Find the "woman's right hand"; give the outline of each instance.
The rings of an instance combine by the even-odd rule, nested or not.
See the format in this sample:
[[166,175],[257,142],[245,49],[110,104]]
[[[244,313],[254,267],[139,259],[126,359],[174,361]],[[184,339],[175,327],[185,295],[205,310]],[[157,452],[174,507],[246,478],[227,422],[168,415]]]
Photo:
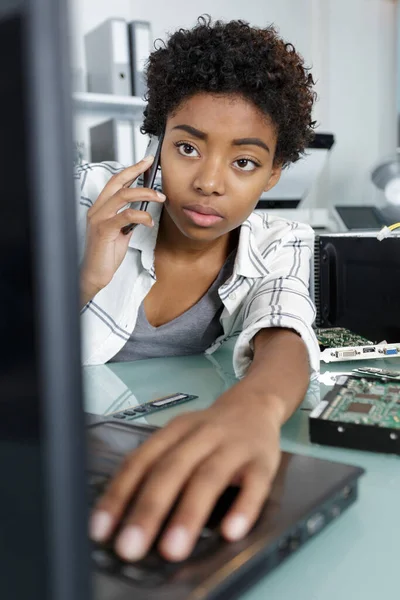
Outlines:
[[159,192],[151,189],[142,187],[130,188],[132,184],[142,173],[148,169],[154,160],[154,156],[149,156],[137,163],[112,176],[87,214],[87,229],[85,253],[80,277],[82,302],[83,306],[110,282],[126,254],[131,236],[134,230],[126,235],[121,232],[121,228],[129,224],[142,224],[149,227],[153,226],[152,216],[147,212],[128,208],[118,213],[125,205],[134,202],[146,201],[165,202],[165,196]]

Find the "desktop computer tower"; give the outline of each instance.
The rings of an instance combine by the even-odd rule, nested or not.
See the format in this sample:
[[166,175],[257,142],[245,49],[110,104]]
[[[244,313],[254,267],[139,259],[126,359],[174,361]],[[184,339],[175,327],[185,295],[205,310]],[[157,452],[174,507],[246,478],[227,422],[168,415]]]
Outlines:
[[400,235],[394,235],[379,242],[376,236],[377,232],[367,232],[316,235],[314,259],[314,298],[317,312],[316,325],[321,328],[342,327],[350,330],[376,343],[386,340],[389,344],[400,342],[400,320],[399,309],[400,287]]

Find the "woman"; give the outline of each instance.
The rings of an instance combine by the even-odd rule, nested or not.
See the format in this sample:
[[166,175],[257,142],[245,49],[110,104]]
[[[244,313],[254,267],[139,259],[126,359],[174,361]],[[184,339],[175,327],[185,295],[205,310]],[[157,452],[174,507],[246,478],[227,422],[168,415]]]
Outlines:
[[[318,370],[319,351],[312,329],[314,310],[308,291],[313,240],[312,230],[308,226],[253,212],[261,193],[274,187],[283,168],[300,157],[313,133],[312,108],[314,100],[313,80],[292,45],[283,43],[273,28],[259,29],[240,21],[224,23],[201,18],[192,30],[178,30],[165,45],[151,54],[147,68],[148,100],[142,131],[156,137],[165,132],[161,155],[162,192],[131,186],[152,163],[152,157],[125,169],[111,162],[84,166],[80,171],[82,209],[87,210],[86,239],[81,275],[85,364],[212,351],[224,340],[235,338],[233,361],[239,382],[221,396],[209,409],[178,417],[131,454],[97,506],[91,521],[91,537],[100,541],[111,536],[134,493],[136,498],[116,539],[115,550],[127,561],[144,557],[173,505],[177,504],[159,542],[159,550],[168,560],[181,560],[189,554],[218,496],[232,481],[242,489],[220,528],[227,541],[244,537],[256,519],[268,493],[280,459],[279,441],[280,427],[302,401],[312,371]],[[127,236],[120,231],[128,223],[140,224]],[[144,199],[150,203],[147,212],[137,210]]]

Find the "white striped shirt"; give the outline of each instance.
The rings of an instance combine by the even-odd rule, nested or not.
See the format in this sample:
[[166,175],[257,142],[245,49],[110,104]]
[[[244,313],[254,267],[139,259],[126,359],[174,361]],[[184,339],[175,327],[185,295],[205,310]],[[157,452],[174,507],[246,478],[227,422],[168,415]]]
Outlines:
[[[312,326],[315,318],[315,309],[309,293],[310,271],[314,240],[313,230],[307,225],[255,211],[241,226],[237,253],[232,276],[219,289],[219,294],[224,306],[221,316],[223,333],[205,352],[212,353],[225,342],[234,340],[233,363],[236,377],[243,377],[253,357],[253,337],[263,328],[280,327],[293,329],[302,337],[308,350],[311,375],[319,371],[320,352]],[[155,225],[152,229],[138,224],[134,231],[125,257],[110,283],[97,294],[82,310],[82,358],[85,365],[104,364],[119,352],[129,338],[135,326],[139,307],[155,282],[154,254],[162,205],[150,202],[147,210],[152,214]],[[84,254],[87,210],[95,201],[112,175],[124,168],[114,161],[93,164],[85,163],[77,169],[78,231],[80,260]]]

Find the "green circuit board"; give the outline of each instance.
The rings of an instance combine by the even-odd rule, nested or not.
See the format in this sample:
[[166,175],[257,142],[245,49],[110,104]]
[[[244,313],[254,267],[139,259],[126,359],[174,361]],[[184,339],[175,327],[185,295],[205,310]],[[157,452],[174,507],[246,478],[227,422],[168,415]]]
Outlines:
[[321,351],[327,348],[338,348],[352,346],[364,346],[373,344],[373,342],[347,329],[338,327],[331,328],[317,328],[315,331],[316,336],[320,346]]
[[319,418],[324,420],[345,422],[389,428],[400,429],[400,381],[381,381],[376,379],[347,377],[343,376],[337,383],[334,389],[335,395],[329,399],[329,403],[322,413]]

